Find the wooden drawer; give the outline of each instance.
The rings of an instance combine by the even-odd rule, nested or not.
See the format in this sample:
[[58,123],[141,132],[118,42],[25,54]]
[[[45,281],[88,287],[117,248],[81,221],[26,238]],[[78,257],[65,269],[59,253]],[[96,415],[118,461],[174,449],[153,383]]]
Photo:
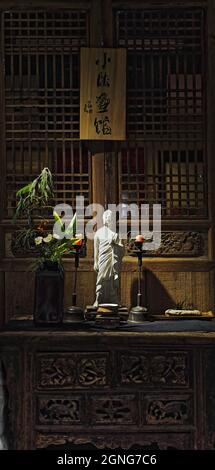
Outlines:
[[157,425],[162,426],[169,425],[173,426],[186,425],[194,425],[193,400],[192,396],[188,395],[156,395],[158,396],[153,395],[144,397],[144,405],[143,421],[146,425],[150,425],[155,426]]
[[193,403],[193,397],[189,394],[185,395],[179,394],[175,395],[171,394],[152,394],[148,395],[143,393],[117,393],[112,389],[108,394],[100,393],[68,393],[68,391],[57,393],[58,392],[36,394],[36,425],[57,427],[55,426],[67,426],[71,427],[79,425],[106,428],[114,425],[114,429],[120,426],[126,429],[131,426],[135,426],[140,429],[149,426],[193,426],[194,422]]
[[112,393],[107,395],[101,394],[92,395],[88,397],[88,404],[89,408],[90,424],[94,426],[123,426],[140,425],[140,420],[138,410],[139,410],[138,406],[139,404],[138,395],[132,394],[118,394],[111,392]]
[[81,395],[69,394],[40,394],[36,396],[35,404],[36,418],[36,426],[49,427],[55,428],[56,427],[72,427],[80,425],[84,423],[86,418],[85,413],[84,399]]

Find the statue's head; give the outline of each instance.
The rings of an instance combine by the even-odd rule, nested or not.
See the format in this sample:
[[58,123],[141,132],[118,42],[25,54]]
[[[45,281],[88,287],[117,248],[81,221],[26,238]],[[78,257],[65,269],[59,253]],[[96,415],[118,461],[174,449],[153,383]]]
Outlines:
[[112,225],[113,221],[113,212],[110,210],[106,210],[103,214],[103,221],[104,225],[108,227]]

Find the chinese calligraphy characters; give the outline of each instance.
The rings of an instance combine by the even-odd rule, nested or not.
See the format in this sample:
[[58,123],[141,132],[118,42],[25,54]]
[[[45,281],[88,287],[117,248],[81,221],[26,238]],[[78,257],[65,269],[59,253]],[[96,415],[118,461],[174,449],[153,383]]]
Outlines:
[[98,106],[99,111],[97,112],[101,113],[106,112],[108,111],[108,107],[110,103],[110,99],[106,93],[104,92],[97,96],[96,98],[96,102]]
[[125,101],[126,53],[125,49],[107,48],[81,48],[81,79],[80,102],[80,139],[105,140],[124,140],[125,136]]
[[[94,122],[94,126],[97,134],[110,135],[112,131],[111,130],[110,117],[109,119],[108,113],[110,102],[110,98],[107,92],[102,90],[109,87],[110,87],[110,79],[109,75],[106,70],[107,63],[111,63],[111,58],[104,51],[102,61],[98,57],[95,61],[96,66],[100,67],[100,63],[102,64],[101,66],[102,70],[99,69],[97,76],[96,85],[100,92],[100,93],[96,95],[96,108],[95,113],[101,114],[105,113],[105,115],[99,117],[95,116]],[[84,105],[84,112],[89,113],[93,113],[93,108],[91,100],[88,100]]]
[[111,133],[111,128],[109,124],[109,120],[108,116],[106,116],[103,118],[98,119],[97,117],[95,118],[94,125],[96,129],[97,134],[101,134],[103,133],[105,135],[110,135]]

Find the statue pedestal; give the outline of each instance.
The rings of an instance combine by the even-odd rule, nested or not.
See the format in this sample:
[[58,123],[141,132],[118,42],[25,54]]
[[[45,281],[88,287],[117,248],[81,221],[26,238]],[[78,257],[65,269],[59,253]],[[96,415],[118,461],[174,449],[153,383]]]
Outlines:
[[95,324],[97,325],[110,326],[119,326],[121,322],[120,317],[118,314],[113,314],[112,316],[110,312],[110,314],[99,314],[99,312],[96,316],[95,320]]
[[87,306],[85,312],[85,319],[89,321],[94,321],[98,324],[110,325],[117,324],[123,323],[127,321],[128,317],[128,311],[127,307],[121,306],[116,309],[114,313],[111,309],[107,312],[107,308],[103,308],[103,312],[101,307],[89,306]]
[[120,317],[118,313],[118,308],[120,307],[116,304],[111,304],[105,303],[107,304],[102,304],[98,306],[95,322],[97,324],[107,326],[111,325],[116,326],[120,325]]

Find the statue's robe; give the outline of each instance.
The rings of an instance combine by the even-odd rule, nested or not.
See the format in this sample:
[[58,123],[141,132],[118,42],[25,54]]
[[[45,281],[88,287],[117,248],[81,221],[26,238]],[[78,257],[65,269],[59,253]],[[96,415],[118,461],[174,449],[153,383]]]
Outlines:
[[96,293],[96,300],[94,305],[98,305],[104,303],[114,303],[119,304],[119,276],[124,248],[119,239],[118,234],[107,227],[102,227],[96,232],[94,240],[94,268],[97,272]]

